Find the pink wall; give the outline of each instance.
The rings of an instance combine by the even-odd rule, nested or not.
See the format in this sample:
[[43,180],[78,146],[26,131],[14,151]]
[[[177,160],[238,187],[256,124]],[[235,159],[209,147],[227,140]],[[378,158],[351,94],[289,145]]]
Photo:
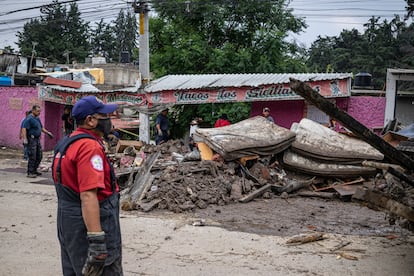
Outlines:
[[44,102],[38,99],[38,92],[36,87],[25,87],[14,86],[10,87],[0,87],[0,118],[2,118],[0,121],[0,146],[5,146],[11,148],[22,148],[22,142],[19,138],[20,124],[25,115],[26,111],[31,109],[34,104],[40,105],[42,109],[40,116],[42,123],[45,128],[53,133],[55,137],[51,139],[42,134],[41,142],[43,149],[48,151],[53,149],[54,146],[61,136],[62,123],[61,120],[61,115],[63,111],[63,105],[50,102]]
[[[354,96],[347,98],[337,98],[335,99],[337,107],[348,112],[351,116],[370,129],[375,128],[382,128],[384,123],[385,105],[386,100],[385,97],[363,96]],[[271,115],[274,119],[277,125],[290,129],[292,122],[299,122],[305,115],[305,101],[301,100],[285,101],[258,102],[253,102],[251,106],[251,116],[261,115],[264,107],[269,107],[271,111]],[[339,131],[340,129],[339,123],[337,126]]]
[[386,99],[385,97],[363,96],[352,96],[349,100],[348,112],[351,116],[370,129],[375,128],[382,128],[384,125],[384,119]]
[[270,114],[274,119],[276,124],[285,128],[290,129],[293,122],[299,122],[303,117],[304,107],[305,105],[303,100],[280,100],[282,101],[259,102],[253,102],[251,106],[251,116],[261,115],[264,107],[270,107]]

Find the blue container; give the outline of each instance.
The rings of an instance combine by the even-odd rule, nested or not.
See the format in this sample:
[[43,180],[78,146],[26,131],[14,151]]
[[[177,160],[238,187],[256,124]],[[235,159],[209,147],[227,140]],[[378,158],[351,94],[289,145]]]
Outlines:
[[12,79],[10,77],[6,76],[0,76],[0,86],[11,86],[12,84]]

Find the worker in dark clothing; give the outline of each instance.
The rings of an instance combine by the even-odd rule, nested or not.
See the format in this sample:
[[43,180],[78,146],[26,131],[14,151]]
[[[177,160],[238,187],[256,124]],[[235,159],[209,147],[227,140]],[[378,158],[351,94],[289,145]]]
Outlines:
[[169,140],[169,130],[168,113],[168,109],[163,109],[160,114],[157,115],[156,120],[156,131],[157,129],[156,138],[156,145],[166,142]]
[[55,156],[52,166],[52,171],[58,198],[58,214],[57,219],[58,237],[61,248],[61,258],[63,275],[85,275],[89,276],[106,275],[114,276],[123,275],[122,262],[122,250],[119,216],[119,189],[111,163],[105,154],[102,138],[108,135],[112,128],[110,116],[117,108],[117,104],[104,104],[94,96],[87,96],[82,98],[73,106],[72,115],[78,127],[72,134],[59,142],[55,149]]
[[71,113],[71,106],[67,105],[64,107],[64,111],[61,118],[63,122],[63,135],[68,135],[73,132],[74,128],[74,124],[73,119]]
[[28,160],[28,155],[27,142],[25,145],[23,138],[24,140],[23,133],[24,129],[24,125],[28,117],[31,113],[31,110],[27,111],[26,111],[25,115],[25,119],[24,117],[21,122],[19,135],[19,139],[23,140],[23,158],[24,160]]
[[23,144],[27,145],[28,162],[27,173],[27,177],[34,178],[42,174],[38,170],[38,168],[42,159],[42,150],[40,142],[40,136],[42,132],[47,134],[50,138],[54,137],[52,133],[43,127],[39,117],[41,110],[40,105],[34,105],[24,124],[22,131]]

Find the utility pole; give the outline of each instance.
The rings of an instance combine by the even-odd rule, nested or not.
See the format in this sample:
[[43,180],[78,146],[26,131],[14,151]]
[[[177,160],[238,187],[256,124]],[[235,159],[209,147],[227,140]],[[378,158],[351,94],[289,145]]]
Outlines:
[[66,64],[69,65],[70,57],[69,59],[71,51],[67,50],[65,50],[63,54],[62,53],[63,57],[66,57]]
[[32,68],[33,59],[36,53],[35,47],[38,45],[38,42],[32,42],[32,53],[30,61],[29,70],[29,72],[27,73],[31,74]]
[[[134,12],[139,14],[139,69],[141,76],[141,93],[143,93],[143,88],[149,83],[150,79],[149,49],[149,16],[148,14],[150,10],[149,8],[149,4],[147,0],[140,0],[133,3]],[[150,141],[150,125],[149,114],[141,112],[139,114],[139,140],[149,143]]]

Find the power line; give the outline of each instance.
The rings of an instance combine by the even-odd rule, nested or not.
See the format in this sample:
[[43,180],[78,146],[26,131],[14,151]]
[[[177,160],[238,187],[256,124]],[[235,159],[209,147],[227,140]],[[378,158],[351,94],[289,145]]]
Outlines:
[[[49,6],[53,5],[51,4],[47,4],[43,5],[37,6],[26,8],[14,10],[7,12],[1,13],[0,16],[7,15],[19,12],[31,10],[38,9]],[[67,1],[59,3],[62,4],[71,3],[76,2],[80,0],[69,0]]]

